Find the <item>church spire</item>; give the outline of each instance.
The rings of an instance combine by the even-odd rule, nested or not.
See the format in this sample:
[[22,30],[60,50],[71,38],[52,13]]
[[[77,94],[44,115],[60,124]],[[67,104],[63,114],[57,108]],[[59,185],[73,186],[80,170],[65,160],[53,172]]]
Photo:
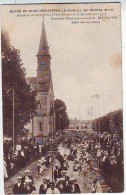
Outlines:
[[50,56],[49,51],[49,46],[48,45],[46,33],[44,21],[44,15],[43,17],[43,21],[41,35],[40,39],[39,48],[37,55],[38,56],[42,56],[40,55],[44,56],[42,55],[46,56]]

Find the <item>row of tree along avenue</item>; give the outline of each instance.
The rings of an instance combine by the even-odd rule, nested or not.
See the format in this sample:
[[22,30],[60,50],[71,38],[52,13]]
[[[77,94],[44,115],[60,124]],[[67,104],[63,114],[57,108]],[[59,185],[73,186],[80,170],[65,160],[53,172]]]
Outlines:
[[120,110],[117,110],[107,114],[107,115],[101,117],[94,120],[93,123],[93,130],[99,132],[104,133],[102,132],[107,132],[111,134],[119,134],[117,135],[121,138],[123,138],[123,116],[122,109],[118,109]]
[[[95,132],[95,137],[97,138],[97,142],[101,145],[101,151],[100,149],[98,155],[100,167],[104,175],[104,177],[107,183],[109,183],[113,190],[113,191],[117,192],[123,191],[124,183],[124,168],[123,149],[123,114],[122,109],[119,109],[99,118],[95,119],[93,122],[93,129]],[[103,158],[103,154],[102,152],[106,150],[107,151],[107,155]],[[102,158],[103,160],[103,161],[101,160]]]
[[[3,31],[2,34],[2,84],[3,106],[3,134],[12,137],[13,133],[13,124],[15,129],[14,133],[15,139],[17,135],[24,135],[25,131],[24,132],[24,127],[33,117],[36,113],[36,111],[38,104],[36,97],[37,93],[36,91],[32,91],[30,87],[27,83],[25,78],[26,74],[26,70],[23,66],[22,60],[20,56],[20,51],[12,46],[7,32]],[[64,102],[60,100],[56,99],[54,107],[56,119],[56,130],[58,130],[63,129],[67,127],[69,123],[68,116],[66,110],[66,106]],[[61,111],[58,109],[62,107]]]

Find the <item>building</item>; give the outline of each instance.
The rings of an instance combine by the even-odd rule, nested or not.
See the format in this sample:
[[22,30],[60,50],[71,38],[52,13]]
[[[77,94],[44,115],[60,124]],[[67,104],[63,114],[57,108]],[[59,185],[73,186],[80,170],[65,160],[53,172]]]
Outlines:
[[30,129],[30,134],[31,132],[32,136],[36,137],[38,141],[45,140],[48,138],[50,132],[51,132],[55,129],[54,124],[54,95],[52,79],[51,70],[50,64],[51,58],[49,51],[49,47],[48,45],[45,27],[44,22],[44,18],[43,21],[41,34],[38,52],[36,56],[37,56],[37,77],[33,77],[27,78],[27,83],[31,85],[32,90],[37,90],[37,99],[39,102],[37,113],[34,117],[30,124],[28,124],[27,128]]

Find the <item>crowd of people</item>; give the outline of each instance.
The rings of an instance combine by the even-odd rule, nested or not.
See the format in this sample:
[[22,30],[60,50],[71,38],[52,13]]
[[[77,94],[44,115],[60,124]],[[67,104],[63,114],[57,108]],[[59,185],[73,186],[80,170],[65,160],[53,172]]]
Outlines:
[[123,141],[121,139],[117,138],[112,135],[105,132],[100,135],[99,136],[99,140],[100,140],[99,144],[95,144],[95,148],[97,152],[96,151],[96,155],[98,159],[99,168],[100,167],[105,171],[118,171],[119,174],[123,173]]
[[50,145],[48,144],[42,144],[44,145],[38,144],[34,141],[36,140],[32,140],[31,138],[22,138],[20,142],[17,145],[15,149],[15,153],[13,150],[13,145],[12,140],[5,140],[4,143],[3,147],[4,149],[4,179],[7,179],[14,175],[19,169],[19,168],[23,168],[29,161],[33,159],[37,159],[40,155],[43,156],[50,150]]
[[[40,154],[40,157],[38,161],[36,169],[41,180],[42,176],[42,182],[39,188],[39,194],[58,194],[77,193],[81,193],[81,189],[78,183],[78,179],[79,175],[86,178],[86,172],[90,171],[94,168],[92,163],[94,159],[97,163],[97,168],[103,171],[108,171],[117,169],[119,170],[123,169],[123,142],[119,139],[115,139],[114,136],[107,133],[96,134],[93,132],[75,131],[65,131],[57,133],[52,137],[50,147],[45,151],[48,152],[44,155]],[[28,170],[26,170],[23,177],[18,177],[17,182],[14,186],[13,190],[13,194],[30,194],[36,190],[34,182],[32,177],[32,173]],[[90,193],[100,192],[101,188],[99,179],[95,175],[90,188]],[[50,175],[47,177],[45,174],[49,166],[53,167],[52,177],[50,180]],[[108,192],[112,192],[111,187],[108,187]],[[37,149],[36,152],[32,152],[38,155]]]
[[[78,134],[71,132],[65,132],[62,134],[58,135],[59,139],[55,139],[59,141],[57,141],[57,149],[55,155],[55,159],[58,160],[53,162],[55,169],[54,168],[52,179],[48,178],[44,176],[48,167],[48,166],[52,165],[52,158],[51,154],[48,154],[48,161],[46,157],[43,157],[39,160],[37,165],[38,175],[43,178],[43,181],[39,189],[39,194],[54,194],[81,193],[81,190],[79,184],[77,183],[79,175],[84,175],[87,170],[91,168],[91,164],[92,156],[90,152],[90,148],[89,147],[92,140],[92,136],[82,132],[76,133]],[[26,194],[27,193],[32,193],[35,189],[33,183],[33,179],[28,178],[30,179],[24,183],[20,182],[19,192],[20,191],[24,190]],[[67,150],[67,154],[63,151],[66,149]],[[90,191],[93,192],[93,187],[91,186],[92,190]],[[98,185],[96,181],[95,186]],[[71,171],[68,171],[70,167]],[[72,163],[69,162],[72,161]]]

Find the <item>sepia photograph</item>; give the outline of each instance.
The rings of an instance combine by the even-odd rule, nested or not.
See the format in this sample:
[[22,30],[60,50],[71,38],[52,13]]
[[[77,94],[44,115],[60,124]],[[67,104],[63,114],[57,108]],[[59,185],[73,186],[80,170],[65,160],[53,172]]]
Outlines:
[[3,126],[3,159],[4,181],[4,192],[6,195],[15,194],[66,194],[89,193],[119,193],[124,191],[123,119],[123,100],[122,77],[122,48],[121,25],[121,3],[59,3],[46,4],[39,4],[1,5],[1,51],[2,73],[2,92]]

